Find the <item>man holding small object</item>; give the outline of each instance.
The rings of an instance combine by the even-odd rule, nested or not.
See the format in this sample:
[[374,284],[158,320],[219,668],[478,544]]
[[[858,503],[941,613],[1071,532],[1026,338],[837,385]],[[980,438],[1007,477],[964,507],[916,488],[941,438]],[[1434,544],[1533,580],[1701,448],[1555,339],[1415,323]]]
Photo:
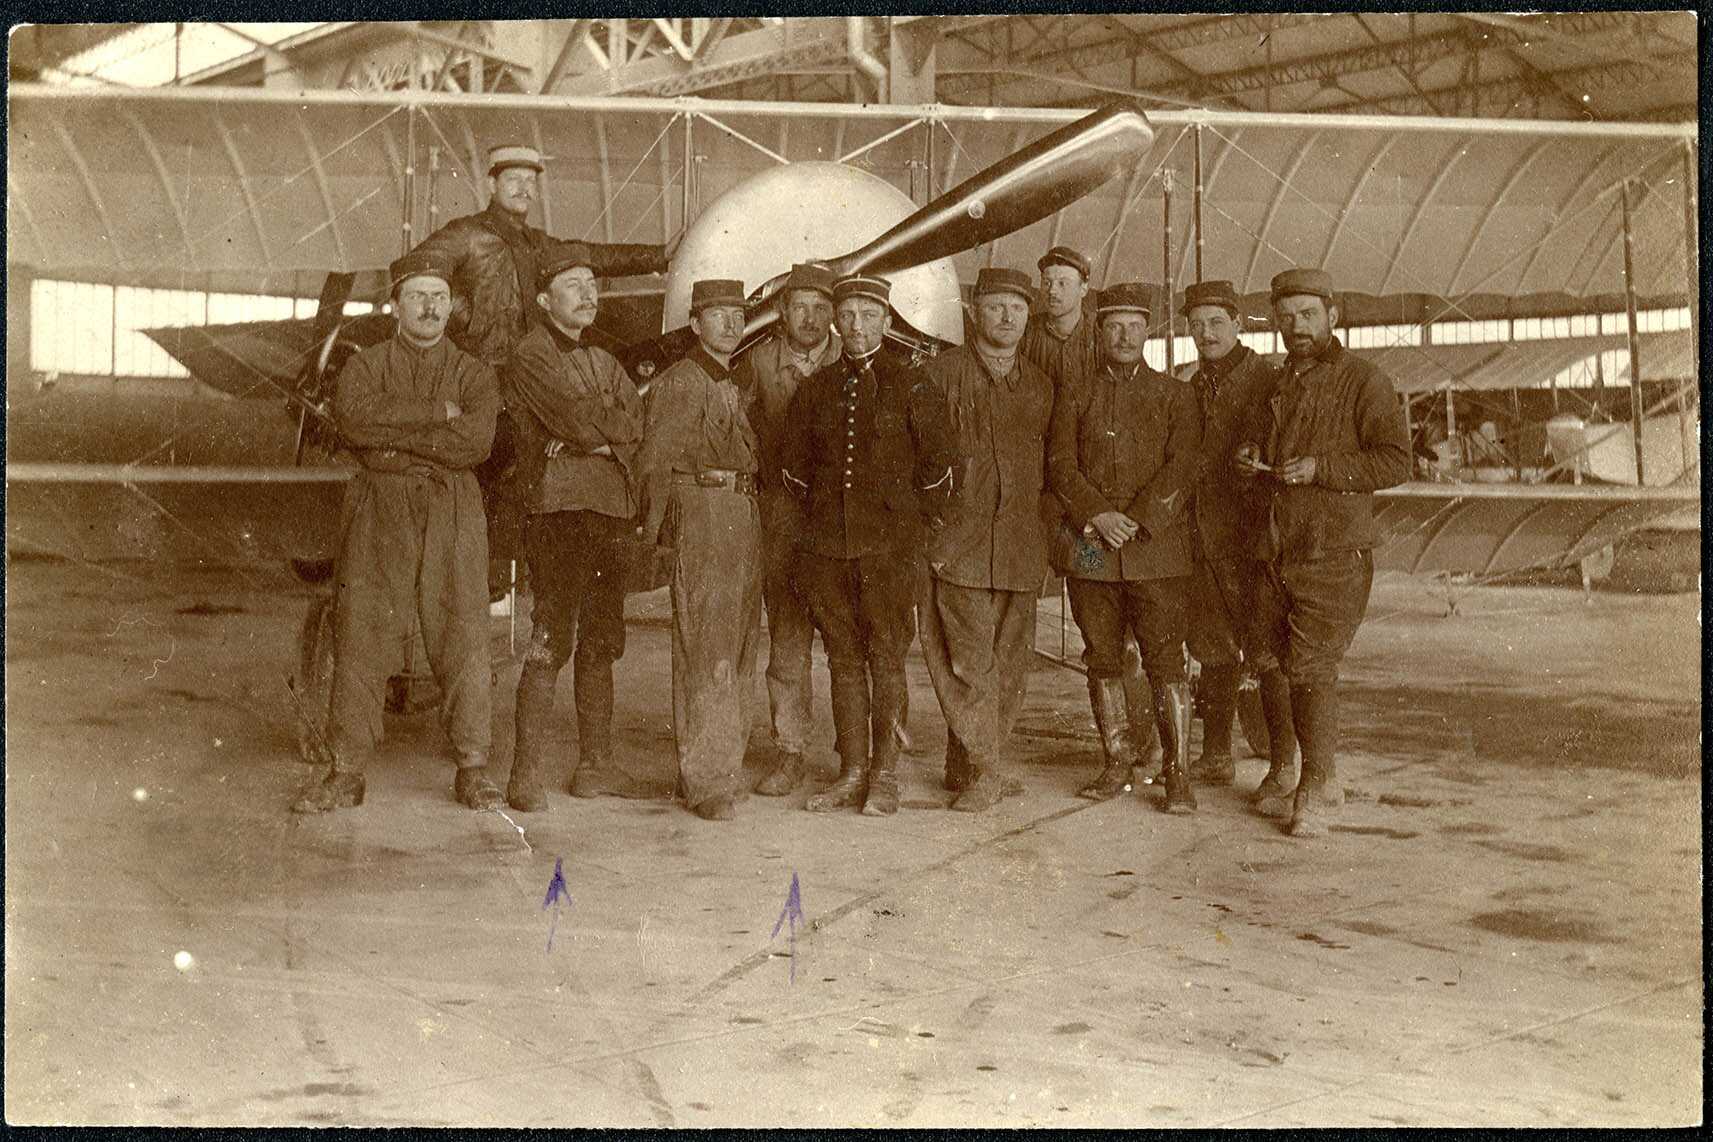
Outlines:
[[1319,269],[1291,269],[1274,276],[1271,293],[1274,319],[1289,355],[1270,392],[1254,405],[1234,457],[1238,472],[1252,482],[1246,510],[1248,528],[1264,566],[1254,598],[1258,633],[1289,679],[1292,720],[1303,758],[1295,795],[1264,798],[1257,806],[1266,816],[1289,816],[1291,836],[1321,836],[1344,799],[1335,768],[1338,726],[1337,679],[1339,666],[1365,614],[1373,577],[1372,547],[1377,537],[1371,494],[1409,478],[1410,443],[1390,379],[1375,366],[1345,349],[1332,331],[1339,317],[1330,275]]
[[1200,431],[1200,415],[1188,386],[1147,366],[1142,359],[1147,332],[1146,286],[1130,282],[1101,291],[1097,311],[1103,351],[1102,369],[1079,385],[1060,392],[1054,411],[1049,466],[1052,488],[1065,503],[1069,527],[1060,531],[1072,613],[1084,638],[1089,694],[1106,761],[1100,775],[1079,794],[1097,800],[1113,798],[1131,787],[1138,752],[1124,729],[1123,650],[1127,631],[1135,635],[1154,697],[1154,715],[1162,745],[1166,812],[1190,813],[1197,807],[1186,772],[1190,705],[1184,658],[1188,577],[1192,569],[1187,511]]

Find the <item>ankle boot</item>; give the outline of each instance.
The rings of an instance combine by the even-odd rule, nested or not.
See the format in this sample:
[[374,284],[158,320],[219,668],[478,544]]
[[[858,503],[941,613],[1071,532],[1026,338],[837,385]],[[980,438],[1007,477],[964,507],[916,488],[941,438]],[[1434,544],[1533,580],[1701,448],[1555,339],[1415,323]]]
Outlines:
[[342,772],[331,766],[320,780],[305,788],[291,807],[294,813],[319,813],[341,808],[357,807],[363,803],[365,792],[365,781],[362,773]]
[[874,669],[873,676],[871,755],[867,776],[867,788],[861,811],[866,816],[891,816],[897,812],[899,799],[896,765],[901,743],[897,731],[903,705],[902,695],[905,689],[905,677],[901,666],[892,671]]
[[506,801],[512,808],[522,812],[534,812],[546,809],[545,780],[547,735],[554,703],[558,669],[544,663],[526,663],[520,675],[516,696],[514,753],[506,792]]
[[840,774],[833,785],[808,799],[805,807],[812,812],[825,812],[862,805],[866,796],[870,741],[870,703],[866,664],[840,664],[836,667],[829,663],[831,676],[831,698],[837,750],[840,758]]
[[1303,756],[1301,776],[1295,792],[1289,832],[1296,837],[1322,837],[1344,801],[1343,790],[1337,779],[1336,762],[1338,706],[1335,682],[1317,682],[1291,686],[1291,697],[1294,725]]
[[1289,800],[1294,790],[1297,742],[1293,724],[1290,687],[1281,670],[1274,668],[1260,675],[1260,696],[1269,738],[1269,770],[1250,797],[1257,802],[1270,798]]
[[[494,810],[506,805],[506,798],[490,779],[483,755],[472,754],[461,760],[456,772],[454,789],[455,799],[468,808],[479,811]],[[477,757],[482,760],[472,763]]]
[[1104,766],[1094,782],[1079,790],[1077,795],[1092,800],[1108,800],[1132,788],[1136,752],[1126,732],[1124,683],[1121,677],[1100,678],[1090,675],[1088,681],[1090,700],[1103,751]]
[[574,687],[578,724],[578,759],[568,788],[572,796],[584,799],[607,795],[628,799],[651,799],[658,793],[655,786],[636,779],[615,765],[612,758],[613,685],[611,662],[599,660],[592,663],[577,663]]
[[1145,785],[1158,779],[1164,756],[1162,744],[1156,725],[1154,695],[1142,665],[1139,649],[1133,641],[1126,641],[1123,681],[1130,746],[1138,760],[1138,777]]
[[1230,785],[1236,776],[1231,747],[1232,727],[1242,669],[1235,663],[1205,667],[1201,672],[1197,698],[1202,718],[1202,745],[1200,755],[1190,768],[1190,776],[1193,782],[1217,786]]
[[765,796],[785,796],[793,792],[800,783],[804,775],[804,759],[800,753],[781,752],[778,763],[774,769],[763,777],[755,787],[755,792]]
[[1187,751],[1189,727],[1190,701],[1187,683],[1173,682],[1154,688],[1156,717],[1164,753],[1162,776],[1165,787],[1164,811],[1175,814],[1186,814],[1195,812],[1196,802],[1187,771]]

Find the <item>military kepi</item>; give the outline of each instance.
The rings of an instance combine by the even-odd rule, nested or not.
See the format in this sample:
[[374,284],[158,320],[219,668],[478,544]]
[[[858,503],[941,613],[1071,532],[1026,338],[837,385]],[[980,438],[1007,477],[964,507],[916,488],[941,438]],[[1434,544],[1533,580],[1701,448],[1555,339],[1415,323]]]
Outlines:
[[1318,296],[1329,303],[1334,299],[1332,278],[1325,270],[1314,268],[1294,268],[1275,275],[1271,283],[1271,299],[1275,301],[1284,297],[1298,295]]
[[832,270],[822,264],[813,262],[794,265],[784,286],[780,292],[782,298],[793,291],[806,289],[822,293],[828,297],[832,297],[837,279]]
[[1066,246],[1054,246],[1037,261],[1038,270],[1044,273],[1050,265],[1063,265],[1077,270],[1085,281],[1091,276],[1091,265],[1087,258],[1077,250]]
[[436,251],[419,249],[408,253],[391,263],[389,267],[390,288],[396,290],[402,282],[412,277],[423,276],[436,277],[450,285],[453,279],[453,266],[450,259]]
[[693,282],[689,309],[693,313],[710,306],[732,306],[743,307],[745,303],[744,286],[742,281],[730,279],[704,279]]
[[990,267],[979,270],[973,294],[976,298],[995,293],[1012,293],[1032,303],[1035,295],[1034,284],[1028,275],[1021,270],[999,267]]
[[883,305],[889,305],[890,284],[887,280],[874,276],[859,273],[847,276],[838,280],[834,287],[833,296],[835,304],[853,297],[864,297],[878,302]]
[[1240,313],[1240,305],[1232,283],[1227,280],[1214,280],[1195,283],[1187,287],[1184,294],[1183,308],[1185,312],[1199,306],[1214,305],[1227,309],[1234,318]]
[[1099,292],[1097,302],[1097,316],[1128,312],[1139,312],[1145,319],[1149,314],[1149,291],[1147,286],[1139,282],[1118,283]]
[[512,167],[524,167],[540,173],[544,171],[541,154],[535,147],[519,144],[502,144],[488,148],[488,175],[497,175],[500,171]]
[[537,269],[536,286],[538,292],[547,290],[555,278],[566,270],[579,267],[593,268],[592,252],[587,244],[576,241],[561,241],[550,247]]

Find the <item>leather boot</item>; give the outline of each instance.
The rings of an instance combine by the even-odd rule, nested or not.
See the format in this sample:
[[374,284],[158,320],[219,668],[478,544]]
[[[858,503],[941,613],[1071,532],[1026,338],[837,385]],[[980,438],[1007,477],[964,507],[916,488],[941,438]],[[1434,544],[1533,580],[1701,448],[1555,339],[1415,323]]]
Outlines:
[[840,759],[840,774],[833,785],[808,799],[805,807],[812,812],[825,812],[862,805],[866,796],[870,741],[870,706],[866,664],[832,666],[829,662],[831,678],[830,690],[837,749]]
[[867,788],[862,807],[863,816],[890,816],[896,813],[899,805],[899,791],[896,773],[896,764],[901,745],[897,731],[904,704],[905,677],[901,666],[891,671],[879,667],[873,671],[871,754],[867,775]]
[[1078,796],[1097,801],[1108,800],[1132,788],[1136,753],[1127,733],[1124,684],[1121,677],[1099,677],[1089,675],[1088,684],[1091,704],[1104,755],[1104,766],[1096,780],[1078,791]]
[[1154,688],[1156,718],[1164,752],[1162,778],[1165,788],[1164,811],[1175,814],[1189,814],[1195,811],[1196,803],[1187,770],[1187,755],[1190,709],[1190,698],[1187,682],[1173,682]]
[[360,772],[342,772],[335,766],[329,768],[320,780],[305,788],[291,807],[292,812],[304,814],[326,812],[339,808],[357,807],[363,803],[365,792],[365,779]]
[[547,663],[526,663],[520,675],[516,696],[514,753],[505,799],[513,809],[523,812],[534,812],[546,809],[545,779],[547,735],[554,704],[558,670]]
[[1143,784],[1151,784],[1159,778],[1164,755],[1161,741],[1156,724],[1153,692],[1143,667],[1138,646],[1133,640],[1127,640],[1123,660],[1123,680],[1129,737],[1132,749],[1138,759],[1139,772],[1137,776]]
[[1231,746],[1232,728],[1242,670],[1237,663],[1204,667],[1201,672],[1197,698],[1201,710],[1202,730],[1201,753],[1189,769],[1192,782],[1217,786],[1231,785],[1235,776],[1235,767]]
[[1294,728],[1289,684],[1281,670],[1274,668],[1260,675],[1260,696],[1269,737],[1269,770],[1250,797],[1257,802],[1270,798],[1288,800],[1292,796],[1296,782],[1296,762],[1297,742]]
[[478,811],[497,810],[506,804],[506,798],[490,779],[486,764],[485,754],[471,753],[460,759],[455,779],[454,792],[456,800],[468,808]]
[[1337,779],[1335,764],[1338,710],[1336,683],[1317,682],[1291,686],[1291,697],[1294,725],[1303,756],[1301,776],[1295,792],[1289,834],[1296,837],[1322,837],[1344,801],[1343,790]]
[[571,796],[584,799],[607,795],[628,799],[651,799],[657,792],[654,786],[634,778],[616,766],[612,759],[613,684],[611,663],[603,660],[587,664],[577,663],[574,683],[579,743],[577,764],[570,782]]
[[968,787],[974,776],[974,772],[968,758],[967,751],[948,728],[944,781],[944,788],[949,792],[960,793]]

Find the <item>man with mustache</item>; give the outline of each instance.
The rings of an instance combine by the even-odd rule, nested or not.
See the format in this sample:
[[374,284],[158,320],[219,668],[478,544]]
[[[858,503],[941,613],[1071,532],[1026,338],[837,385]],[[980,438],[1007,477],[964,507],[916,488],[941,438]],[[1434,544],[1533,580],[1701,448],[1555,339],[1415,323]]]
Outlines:
[[1253,602],[1258,634],[1289,679],[1292,720],[1302,755],[1301,772],[1294,794],[1265,798],[1257,804],[1263,815],[1289,817],[1289,833],[1299,837],[1322,836],[1345,798],[1336,776],[1338,668],[1363,619],[1373,579],[1372,549],[1377,537],[1371,493],[1403,482],[1409,475],[1410,445],[1391,380],[1375,366],[1345,349],[1332,331],[1340,316],[1330,275],[1321,269],[1297,268],[1275,275],[1271,289],[1274,323],[1287,344],[1288,356],[1270,392],[1254,406],[1233,458],[1240,474],[1252,482],[1246,523],[1264,567]]
[[[1037,262],[1044,308],[1030,317],[1020,351],[1049,377],[1057,393],[1097,373],[1101,367],[1101,346],[1097,322],[1087,313],[1086,300],[1090,291],[1091,263],[1081,252],[1063,245],[1050,248]],[[1127,728],[1137,752],[1155,774],[1163,756],[1154,720],[1152,694],[1135,638],[1125,636],[1123,668]],[[1061,529],[1062,505],[1057,496],[1045,497],[1043,521],[1051,537]],[[1054,567],[1061,575],[1067,569]]]
[[706,820],[730,820],[747,792],[741,772],[750,729],[761,612],[761,536],[756,494],[759,446],[731,372],[731,356],[740,344],[746,320],[744,285],[737,280],[705,279],[692,283],[690,324],[699,344],[655,378],[646,397],[643,436],[637,463],[643,486],[641,539],[675,549],[670,589],[673,607],[672,670],[673,720],[681,795],[690,810]]
[[811,263],[794,266],[779,296],[780,318],[776,334],[748,351],[734,374],[760,448],[759,501],[762,527],[763,591],[769,639],[769,656],[765,674],[776,766],[756,785],[756,793],[779,797],[791,793],[801,781],[812,712],[810,673],[814,627],[806,605],[793,583],[796,550],[803,528],[803,506],[780,477],[787,411],[804,379],[839,359],[842,340],[833,325],[834,274],[823,266]]
[[531,637],[517,688],[515,748],[506,799],[513,808],[527,813],[547,808],[548,739],[559,673],[572,660],[578,731],[577,762],[568,786],[573,796],[649,797],[651,790],[616,767],[612,758],[613,664],[624,652],[624,580],[614,541],[629,537],[638,506],[630,467],[642,436],[643,402],[620,363],[606,351],[581,341],[598,312],[599,290],[588,245],[572,241],[548,248],[539,264],[535,302],[547,316],[519,339],[503,374],[511,397],[518,444],[518,477],[527,516],[523,543],[534,596]]
[[[446,330],[458,347],[500,371],[522,334],[542,318],[534,302],[539,261],[556,239],[526,221],[540,195],[544,164],[540,152],[532,146],[508,143],[489,147],[486,184],[490,199],[485,210],[451,220],[419,243],[415,251],[432,252],[452,267],[453,310]],[[487,511],[490,546],[490,598],[502,594],[509,577],[509,563],[519,556],[523,527],[520,492],[511,473],[516,457],[508,411],[502,410],[491,456],[477,469]],[[597,278],[666,272],[677,239],[667,245],[585,243]]]
[[1293,785],[1296,744],[1289,703],[1289,684],[1263,642],[1254,638],[1249,614],[1259,570],[1242,525],[1242,500],[1245,490],[1229,463],[1241,421],[1272,384],[1274,369],[1240,340],[1240,306],[1231,282],[1222,280],[1196,283],[1185,290],[1184,312],[1199,354],[1199,366],[1190,383],[1202,414],[1203,426],[1191,507],[1195,565],[1190,591],[1189,650],[1201,666],[1198,694],[1203,730],[1201,754],[1190,768],[1191,781],[1228,786],[1236,775],[1230,736],[1244,666],[1259,676],[1261,700],[1270,737],[1268,773],[1252,796],[1256,800],[1289,792]]
[[805,521],[795,562],[797,582],[826,646],[840,775],[835,785],[809,799],[807,809],[819,812],[858,806],[864,815],[889,816],[899,808],[896,762],[900,746],[896,729],[903,712],[907,688],[904,660],[915,631],[913,613],[922,540],[943,521],[953,493],[957,457],[943,398],[922,372],[882,346],[891,322],[888,281],[859,274],[838,281],[833,293],[843,356],[802,383],[790,406],[783,437],[781,481],[804,499]]
[[399,325],[392,339],[361,351],[347,363],[336,384],[332,415],[360,466],[344,497],[334,605],[334,664],[329,724],[334,762],[322,781],[304,791],[291,808],[304,814],[356,806],[365,800],[365,763],[382,738],[387,679],[405,667],[418,632],[442,695],[441,721],[458,755],[454,797],[472,810],[496,809],[504,800],[487,775],[491,692],[485,585],[486,545],[479,491],[472,470],[489,452],[500,401],[492,368],[459,349],[444,333],[451,305],[449,264],[431,252],[415,252],[389,267]]
[[1128,282],[1101,291],[1097,311],[1102,342],[1101,371],[1060,392],[1053,415],[1049,469],[1052,488],[1064,503],[1074,542],[1068,556],[1067,586],[1073,613],[1084,640],[1090,698],[1106,761],[1100,775],[1079,794],[1100,801],[1130,790],[1138,754],[1124,730],[1123,652],[1126,633],[1135,635],[1154,698],[1154,717],[1163,749],[1164,808],[1170,813],[1192,813],[1197,805],[1186,772],[1190,707],[1184,657],[1190,549],[1186,509],[1200,434],[1200,416],[1188,386],[1147,366],[1142,359],[1149,328],[1145,286]]
[[953,810],[983,812],[1023,786],[1005,773],[1001,751],[1023,701],[1027,669],[1034,644],[1036,603],[1047,572],[1046,541],[1041,519],[1047,433],[1054,400],[1051,380],[1019,352],[1033,294],[1029,275],[1007,267],[980,270],[974,290],[974,331],[969,343],[935,357],[925,368],[944,398],[965,468],[956,515],[930,542],[928,584],[920,609],[922,650],[948,727],[945,786],[956,793]]

